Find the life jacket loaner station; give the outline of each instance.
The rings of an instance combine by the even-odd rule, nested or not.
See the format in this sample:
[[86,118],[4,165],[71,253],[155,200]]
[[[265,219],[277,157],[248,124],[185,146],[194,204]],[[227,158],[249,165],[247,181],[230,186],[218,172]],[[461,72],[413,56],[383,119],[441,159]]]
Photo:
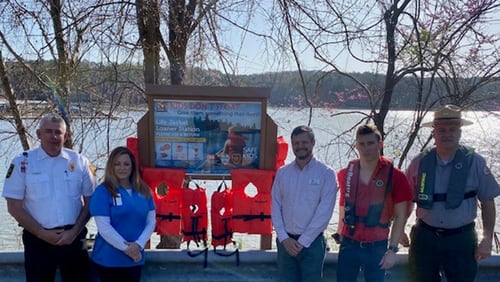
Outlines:
[[[260,249],[271,249],[272,232],[271,215],[271,188],[276,170],[284,164],[288,150],[288,145],[281,136],[277,137],[277,125],[267,113],[267,100],[270,96],[270,88],[242,87],[214,87],[158,85],[146,85],[146,96],[149,110],[138,122],[137,138],[133,137],[127,139],[127,146],[133,151],[140,168],[144,180],[152,189],[157,211],[155,231],[160,235],[182,236],[184,242],[192,242],[205,244],[211,236],[211,245],[215,248],[219,246],[224,247],[232,242],[232,233],[237,232],[261,235]],[[206,199],[205,189],[197,184],[194,190],[191,183],[198,179],[220,181],[219,189],[214,193],[210,201]],[[244,191],[249,185],[256,189],[257,194],[249,195]],[[207,234],[207,220],[210,215],[212,234]],[[232,187],[227,186],[225,180],[232,180]],[[207,211],[207,202],[211,203],[211,212]]]

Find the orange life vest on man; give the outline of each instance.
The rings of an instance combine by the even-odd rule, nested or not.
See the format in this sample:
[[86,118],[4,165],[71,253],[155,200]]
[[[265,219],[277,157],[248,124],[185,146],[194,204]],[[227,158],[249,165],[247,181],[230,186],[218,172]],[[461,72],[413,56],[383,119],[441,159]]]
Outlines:
[[[238,232],[252,234],[272,234],[271,209],[271,189],[275,171],[252,169],[233,169],[231,172],[233,195],[233,231]],[[257,188],[257,193],[253,198],[245,193],[245,188],[252,184]]]
[[[370,197],[363,199],[357,197],[360,163],[359,159],[351,161],[344,172],[343,178],[338,181],[345,181],[345,188],[344,195],[345,199],[344,212],[344,223],[350,227],[350,233],[354,234],[354,227],[357,222],[361,222],[367,227],[373,227],[377,226],[384,227],[388,227],[390,220],[390,212],[385,205],[386,199],[392,188],[392,179],[393,165],[391,160],[382,156],[379,158],[380,168],[372,181],[368,185],[369,192]],[[356,210],[357,205],[368,206],[368,214],[358,214]]]
[[[226,186],[225,182],[222,182],[218,187],[217,191],[213,192],[211,199],[211,245],[215,247],[220,246],[225,246],[228,244],[233,242],[232,239],[233,231],[232,222],[233,208],[232,189]],[[222,189],[224,184],[224,189]]]
[[152,190],[156,209],[156,224],[155,231],[160,235],[172,235],[177,236],[181,234],[181,217],[182,195],[182,189],[185,175],[185,171],[180,169],[176,169],[154,168],[146,167],[142,169],[142,178]]
[[208,217],[207,204],[207,198],[205,189],[196,184],[196,188],[184,187],[182,190],[183,205],[182,203],[182,233],[184,242],[193,241],[198,244],[200,242],[206,242],[207,238]]

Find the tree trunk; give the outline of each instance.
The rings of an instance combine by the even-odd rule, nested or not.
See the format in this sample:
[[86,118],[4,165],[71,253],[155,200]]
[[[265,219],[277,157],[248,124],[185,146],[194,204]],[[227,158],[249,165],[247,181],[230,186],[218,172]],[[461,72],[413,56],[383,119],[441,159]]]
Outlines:
[[138,24],[139,37],[142,47],[144,59],[144,82],[150,84],[158,84],[159,80],[161,40],[159,6],[157,0],[136,0],[137,25]]
[[68,63],[68,59],[65,40],[64,37],[64,30],[61,17],[62,5],[61,0],[49,0],[50,8],[50,13],[54,30],[57,55],[57,78],[54,80],[56,85],[51,85],[52,89],[53,101],[57,106],[62,116],[66,123],[68,136],[66,138],[64,146],[68,148],[73,148],[74,143],[73,140],[73,135],[71,127],[71,122],[67,105],[69,105],[70,99],[69,80],[70,82],[70,69]]
[[6,71],[3,56],[0,49],[0,78],[2,82],[3,90],[6,97],[9,102],[10,111],[13,117],[16,128],[16,131],[18,135],[23,148],[23,150],[27,150],[31,148],[30,147],[27,136],[27,132],[22,121],[22,118],[19,111],[16,100],[16,96],[12,89],[11,84]]
[[[144,58],[144,82],[148,84],[159,84],[160,54],[162,39],[160,28],[160,19],[159,10],[160,8],[156,0],[136,0],[137,21],[140,41],[142,46]],[[179,249],[182,240],[182,236],[174,236],[160,235],[160,243],[155,247],[158,249]]]

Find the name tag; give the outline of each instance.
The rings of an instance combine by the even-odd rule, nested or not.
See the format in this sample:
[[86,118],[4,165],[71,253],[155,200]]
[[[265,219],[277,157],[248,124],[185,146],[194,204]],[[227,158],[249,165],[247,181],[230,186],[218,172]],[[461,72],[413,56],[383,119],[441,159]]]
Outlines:
[[320,179],[316,179],[312,178],[314,179],[309,179],[309,185],[320,185],[320,181],[321,183]]
[[122,203],[122,199],[120,194],[119,193],[117,197],[114,197],[114,202],[115,206],[120,206],[124,203]]

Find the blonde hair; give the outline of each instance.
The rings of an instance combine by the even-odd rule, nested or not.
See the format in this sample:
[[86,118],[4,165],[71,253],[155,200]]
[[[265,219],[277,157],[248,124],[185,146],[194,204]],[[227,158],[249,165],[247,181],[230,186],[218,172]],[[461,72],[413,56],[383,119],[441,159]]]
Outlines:
[[116,148],[111,152],[106,165],[105,172],[104,184],[110,194],[115,198],[118,194],[117,192],[120,186],[118,179],[115,174],[114,169],[114,163],[117,158],[122,155],[128,155],[130,158],[132,166],[132,171],[130,177],[130,181],[132,185],[132,189],[143,195],[147,198],[150,198],[152,195],[150,188],[142,179],[139,172],[138,166],[136,162],[135,158],[132,152],[126,147],[121,146]]

